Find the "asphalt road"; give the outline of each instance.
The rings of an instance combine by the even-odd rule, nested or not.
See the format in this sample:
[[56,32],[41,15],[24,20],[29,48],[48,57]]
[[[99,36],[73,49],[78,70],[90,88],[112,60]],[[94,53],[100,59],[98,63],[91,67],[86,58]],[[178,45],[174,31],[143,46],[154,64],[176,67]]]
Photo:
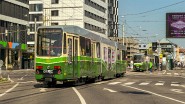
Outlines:
[[185,104],[185,78],[180,76],[178,77],[170,75],[154,74],[144,74],[140,72],[129,72],[125,77],[121,78],[115,79],[94,83],[78,86],[72,87],[74,86],[64,86],[63,84],[59,84],[54,88],[45,88],[41,83],[37,83],[34,79],[34,71],[31,70],[29,71],[11,72],[9,75],[13,82],[9,83],[0,84],[0,104]]

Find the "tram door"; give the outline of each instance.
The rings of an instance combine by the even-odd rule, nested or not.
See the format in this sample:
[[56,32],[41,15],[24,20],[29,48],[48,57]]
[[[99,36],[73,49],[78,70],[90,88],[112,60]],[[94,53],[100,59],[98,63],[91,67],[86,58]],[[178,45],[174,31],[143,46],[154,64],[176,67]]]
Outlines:
[[74,77],[73,78],[77,77],[78,73],[77,75],[78,69],[78,45],[79,39],[77,37],[73,37],[71,36],[69,37],[68,38],[68,64],[69,70],[68,71],[70,75],[70,77]]
[[73,44],[74,42],[73,46],[73,50],[74,48],[73,53],[73,76],[76,77],[78,76],[78,50],[79,46],[78,48],[79,40],[79,38],[75,37],[73,37]]

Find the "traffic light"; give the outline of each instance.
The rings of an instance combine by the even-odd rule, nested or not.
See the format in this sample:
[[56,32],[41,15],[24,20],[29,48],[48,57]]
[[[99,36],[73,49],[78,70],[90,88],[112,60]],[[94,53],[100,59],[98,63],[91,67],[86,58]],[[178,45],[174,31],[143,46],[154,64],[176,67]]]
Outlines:
[[152,42],[152,51],[155,51],[157,48],[157,42]]

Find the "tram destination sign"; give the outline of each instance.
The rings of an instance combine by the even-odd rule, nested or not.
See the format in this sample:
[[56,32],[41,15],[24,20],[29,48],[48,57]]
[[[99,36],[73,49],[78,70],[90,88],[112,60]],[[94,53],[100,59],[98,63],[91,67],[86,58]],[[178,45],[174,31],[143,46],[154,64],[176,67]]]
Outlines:
[[61,33],[62,31],[62,29],[56,28],[40,28],[39,31],[39,33]]
[[185,38],[185,13],[167,13],[166,16],[166,38]]

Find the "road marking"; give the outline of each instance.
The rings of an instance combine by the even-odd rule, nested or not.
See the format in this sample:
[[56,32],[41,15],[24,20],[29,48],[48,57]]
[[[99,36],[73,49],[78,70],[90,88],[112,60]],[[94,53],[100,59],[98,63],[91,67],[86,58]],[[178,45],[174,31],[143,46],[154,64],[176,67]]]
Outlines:
[[1,97],[8,93],[20,84],[18,83],[16,84],[11,88],[4,92],[5,93],[0,94],[0,98]]
[[180,74],[177,73],[175,73],[173,74],[178,76]]
[[163,73],[164,75],[166,73],[166,69]]
[[15,81],[11,80],[10,76],[9,78],[9,73],[8,76],[8,80],[12,83]]
[[46,89],[48,88],[40,88],[40,92],[46,92]]
[[179,82],[170,82],[172,83],[171,86],[176,86],[174,87],[180,86]]
[[30,83],[38,83],[35,81],[27,81],[25,82],[17,82],[21,84]]
[[171,91],[179,93],[181,93],[181,94],[185,92],[182,92],[182,89],[171,89]]
[[151,82],[143,82],[138,85],[147,85]]
[[81,95],[76,88],[72,87],[72,88],[78,96],[81,102],[81,104],[86,104],[85,100],[84,99]]
[[131,85],[135,83],[136,82],[126,82],[128,83],[124,83],[124,85]]
[[122,86],[133,89],[145,92],[155,95],[161,97],[174,101],[184,104],[185,104],[185,102],[179,100],[169,97],[162,95],[149,91],[137,88],[135,87],[127,86],[126,87],[123,83]]
[[23,80],[23,77],[22,77],[17,80]]
[[171,86],[175,86],[176,87],[181,85],[179,84],[171,84]]
[[180,86],[185,88],[185,85],[182,85]]
[[167,75],[171,75],[171,73],[167,73]]
[[93,83],[97,85],[109,82],[110,81],[105,81],[101,82]]
[[155,84],[156,86],[160,86],[164,85],[164,82],[160,82]]
[[115,85],[120,83],[122,82],[112,82],[107,85]]
[[102,90],[106,90],[110,92],[118,92],[111,89],[105,88]]

